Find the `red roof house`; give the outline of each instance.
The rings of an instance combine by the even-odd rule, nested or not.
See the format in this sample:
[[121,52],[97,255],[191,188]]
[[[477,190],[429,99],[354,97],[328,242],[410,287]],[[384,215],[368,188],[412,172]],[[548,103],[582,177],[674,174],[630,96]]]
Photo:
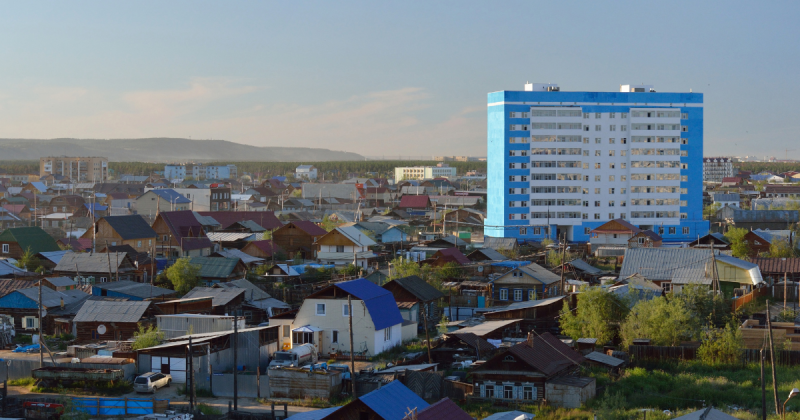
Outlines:
[[424,210],[430,208],[431,204],[429,196],[425,195],[403,195],[399,204],[397,208],[404,209],[413,209]]

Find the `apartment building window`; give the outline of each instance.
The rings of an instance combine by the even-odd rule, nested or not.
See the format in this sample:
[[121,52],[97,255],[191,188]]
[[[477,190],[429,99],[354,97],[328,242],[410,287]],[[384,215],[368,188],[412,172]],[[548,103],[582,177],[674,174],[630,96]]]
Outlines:
[[527,176],[524,175],[520,177],[523,182],[527,181]]
[[627,189],[625,188],[621,188],[621,194],[624,194],[622,195],[626,194]]
[[591,228],[587,227],[584,227],[584,234],[589,235],[591,231]]
[[622,150],[620,156],[627,156],[627,152],[626,150]]
[[615,163],[609,163],[609,169],[615,169]]
[[600,220],[601,216],[600,218],[600,213],[595,213],[594,215],[594,219],[596,220]]
[[597,162],[599,163],[595,163],[595,169],[601,169],[601,163]]
[[621,138],[621,144],[627,144],[627,138]]
[[615,144],[615,138],[609,138],[609,144]]
[[628,118],[628,113],[622,112],[624,113],[619,114],[621,115],[621,118]]
[[621,181],[624,182],[627,180],[627,176],[625,175],[621,175]]
[[603,126],[599,125],[595,125],[595,131],[601,131],[601,127]]
[[616,125],[610,125],[609,127],[609,131],[616,131]]
[[582,194],[589,194],[589,189],[587,188],[583,188],[582,192],[584,193]]
[[609,150],[609,156],[611,157],[615,156],[615,151],[613,150]]
[[621,164],[621,169],[626,169],[627,164],[624,162],[622,163]]
[[601,205],[601,201],[595,201],[594,204],[595,207],[600,207]]
[[688,113],[681,113],[681,119],[688,119]]
[[587,150],[583,150],[582,152],[583,156],[589,156],[589,151]]
[[681,132],[688,132],[688,126],[683,126],[682,124],[681,128]]
[[599,157],[601,156],[601,152],[600,150],[596,150],[595,152],[595,156]]
[[688,235],[690,232],[690,228],[688,227],[683,227],[682,230],[683,235]]
[[672,235],[676,234],[676,228],[674,227],[669,227],[669,230],[668,231],[670,235]]
[[621,125],[620,128],[621,131],[627,131],[627,125]]
[[615,177],[614,175],[610,175],[609,177],[609,181],[613,182],[615,181]]
[[688,219],[688,213],[680,213],[680,218],[683,219]]
[[658,230],[658,234],[661,235],[665,234],[664,233],[664,229],[663,226],[660,226]]
[[600,119],[602,114],[598,112],[599,113],[595,113],[595,117],[596,119]]
[[583,169],[589,169],[589,164],[587,163],[583,163],[582,166]]
[[519,230],[519,234],[522,235],[527,235],[527,228],[520,228]]
[[540,235],[541,233],[541,228],[536,227],[536,228],[533,229],[534,236],[535,235]]
[[609,194],[612,194],[612,196],[615,192],[615,188],[609,188]]
[[584,113],[583,116],[584,119],[588,119],[589,117],[589,113]]
[[509,220],[514,220],[514,214],[509,214]]
[[582,215],[582,219],[584,220],[588,220],[588,215],[587,213],[583,213]]
[[686,138],[681,138],[681,144],[685,145],[688,144],[688,139]]
[[620,219],[626,219],[626,213],[621,213],[620,217],[622,218]]
[[595,142],[596,144],[600,144],[602,143],[602,139],[600,138],[595,138]]
[[615,213],[609,213],[609,219],[611,220],[615,219],[614,214]]
[[509,207],[515,207],[515,201],[509,201]]
[[588,131],[586,132],[590,131],[590,129],[589,125],[585,125],[584,127],[584,131]]
[[600,179],[600,175],[595,175],[595,177],[594,181],[596,182],[600,182],[601,178]]
[[609,207],[613,207],[615,206],[615,202],[612,200],[610,200],[608,205]]
[[589,138],[583,138],[583,143],[588,144],[589,142]]
[[600,190],[602,189],[599,188],[595,188],[594,193],[594,194],[598,194],[598,195],[600,194]]
[[509,169],[516,169],[516,164],[514,163],[509,163]]

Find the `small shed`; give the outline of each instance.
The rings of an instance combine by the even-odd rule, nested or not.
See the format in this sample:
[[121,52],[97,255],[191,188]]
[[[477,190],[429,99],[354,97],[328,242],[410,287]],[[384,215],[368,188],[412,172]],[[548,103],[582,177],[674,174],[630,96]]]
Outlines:
[[91,301],[82,306],[73,320],[76,332],[76,337],[79,342],[86,342],[100,340],[112,340],[119,341],[131,339],[138,328],[138,324],[146,319],[150,312],[152,302],[148,301]]
[[590,399],[595,397],[596,393],[596,379],[589,377],[567,376],[551,379],[545,383],[545,387],[548,403],[556,407],[571,408],[579,408]]
[[299,368],[282,368],[269,370],[269,398],[290,398],[294,399],[305,398],[317,398],[325,400],[329,400],[339,395],[342,390],[342,371],[317,369],[313,371]]

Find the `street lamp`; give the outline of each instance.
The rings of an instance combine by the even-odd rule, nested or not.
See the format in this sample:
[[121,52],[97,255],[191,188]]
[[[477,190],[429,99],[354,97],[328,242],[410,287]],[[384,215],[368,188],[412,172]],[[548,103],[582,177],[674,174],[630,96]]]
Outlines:
[[782,411],[782,419],[785,420],[785,407],[787,402],[791,399],[799,394],[800,394],[800,389],[797,388],[793,388],[790,392],[788,398],[784,401]]

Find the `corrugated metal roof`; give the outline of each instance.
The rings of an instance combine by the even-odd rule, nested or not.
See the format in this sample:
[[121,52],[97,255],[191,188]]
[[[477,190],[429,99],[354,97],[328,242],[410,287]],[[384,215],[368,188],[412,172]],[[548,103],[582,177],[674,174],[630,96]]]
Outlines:
[[412,294],[421,301],[426,302],[438,299],[443,298],[444,294],[421,278],[417,276],[407,276],[409,277],[397,278],[386,284],[394,283]]
[[196,287],[183,296],[185,298],[212,297],[212,306],[222,306],[226,305],[232,300],[245,293],[245,289],[216,288],[206,287]]
[[581,259],[577,259],[569,262],[569,264],[575,268],[581,271],[594,275],[598,275],[604,273],[604,271],[589,264]]
[[193,265],[199,265],[201,268],[198,274],[199,278],[226,278],[234,274],[235,271],[240,260],[237,258],[213,257],[191,257],[189,262]]
[[761,273],[800,273],[800,258],[753,258],[752,262],[759,266]]
[[122,215],[120,216],[107,216],[101,219],[105,221],[124,240],[154,238],[158,235],[156,233],[141,215]]
[[495,346],[490,343],[484,339],[478,336],[473,333],[466,332],[462,332],[458,331],[453,333],[445,334],[455,338],[474,348],[479,349],[481,353],[489,352],[495,350]]
[[132,265],[126,253],[121,253],[113,252],[111,253],[66,253],[60,260],[53,271],[56,272],[67,272],[72,273],[76,272],[87,273],[117,273],[119,267],[125,263],[127,257],[128,263]]
[[[553,375],[573,365],[579,365],[586,360],[583,356],[553,336],[549,333],[544,333],[533,338],[533,348],[525,342],[515,345],[509,348],[508,352],[515,356],[520,360],[548,376]],[[503,353],[494,357],[504,357]]]
[[365,234],[356,228],[352,226],[346,226],[344,227],[337,227],[336,230],[342,234],[358,246],[365,247],[376,245],[376,243]]
[[553,273],[545,268],[534,263],[520,267],[516,270],[522,271],[544,284],[550,284],[561,281],[560,276]]
[[479,337],[482,337],[491,333],[499,329],[504,328],[508,326],[517,322],[521,321],[521,319],[511,319],[513,320],[490,321],[486,321],[480,324],[474,326],[461,329],[454,332],[456,334],[463,334],[470,333],[474,334]]
[[56,264],[57,264],[66,253],[70,253],[73,251],[69,251],[64,250],[60,251],[41,252],[37,254],[46,259]]
[[74,322],[139,322],[152,303],[149,301],[130,301],[118,302],[98,301],[83,305],[74,318]]
[[384,420],[403,420],[409,409],[415,409],[420,410],[428,407],[430,405],[409,389],[399,381],[393,381],[386,385],[359,398],[360,401],[371,409]]
[[260,258],[249,255],[237,249],[230,249],[226,250],[218,251],[215,253],[224,257],[231,258],[237,258],[241,260],[245,264],[251,264],[257,262],[261,262],[266,261],[262,258]]
[[439,249],[434,255],[434,257],[439,258],[446,262],[453,262],[462,265],[470,264],[471,262],[458,248],[455,247],[451,248],[447,248]]
[[149,191],[158,196],[162,199],[169,203],[182,204],[188,204],[192,202],[184,196],[172,189],[154,189]]
[[173,290],[157,287],[147,283],[142,283],[126,280],[119,281],[94,284],[93,288],[103,289],[119,293],[144,299],[153,297],[166,296],[177,293]]
[[[81,300],[85,300],[89,295],[80,290],[57,291],[44,287],[42,289],[42,303],[45,308],[51,308],[56,307],[60,308],[61,300],[63,298],[65,305],[67,305]],[[39,297],[39,287],[28,287],[30,288],[20,289],[17,291],[33,301],[38,302]]]
[[339,283],[332,285],[364,301],[376,330],[380,330],[404,322],[393,296],[389,291],[378,286],[368,280],[362,278],[354,280]]
[[505,261],[509,259],[502,254],[495,250],[490,248],[480,248],[467,255],[467,258],[471,260],[474,258],[473,255],[481,254],[490,260],[495,261]]
[[719,219],[731,219],[736,223],[746,222],[753,223],[788,222],[792,223],[800,221],[800,215],[797,210],[745,210],[734,207],[727,206],[719,210],[715,216]]
[[45,279],[54,286],[58,287],[62,287],[75,286],[76,284],[74,280],[68,277],[49,277]]
[[272,296],[252,283],[245,279],[237,279],[239,280],[234,280],[224,283],[219,283],[213,286],[215,287],[226,288],[237,288],[246,290],[245,299],[249,301],[256,301],[269,298]]
[[555,303],[564,299],[566,296],[561,296],[545,299],[536,300],[519,302],[515,302],[503,307],[493,307],[496,309],[489,313],[501,312],[545,306]]
[[206,235],[210,241],[215,242],[230,242],[243,240],[247,240],[252,237],[254,237],[254,234],[250,232],[210,232],[206,234]]
[[682,248],[634,248],[625,250],[623,265],[620,272],[619,278],[627,278],[637,273],[652,281],[671,281],[675,271],[680,268],[701,266],[711,258],[710,251],[702,249]]
[[623,364],[624,360],[620,359],[595,351],[583,356],[587,359],[599,363],[613,367],[617,367]]

